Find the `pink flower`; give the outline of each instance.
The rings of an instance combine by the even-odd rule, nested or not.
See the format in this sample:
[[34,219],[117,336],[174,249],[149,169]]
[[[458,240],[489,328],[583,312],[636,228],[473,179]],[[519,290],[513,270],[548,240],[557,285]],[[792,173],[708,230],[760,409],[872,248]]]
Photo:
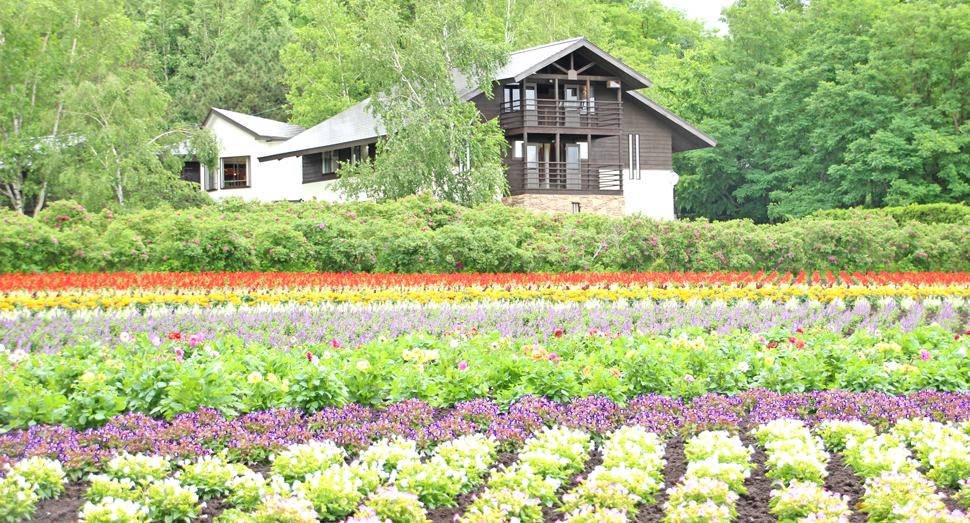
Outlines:
[[695,379],[692,375],[688,374],[684,376],[685,381],[689,383],[693,383],[695,380]]
[[203,336],[200,332],[199,334],[191,335],[189,338],[189,343],[190,347],[194,348],[200,343],[203,341]]
[[556,361],[560,358],[559,357],[557,353],[550,353],[548,356],[548,360],[551,361]]
[[342,347],[336,340],[332,340],[331,343],[332,348],[342,348]]
[[458,369],[462,371],[466,370],[468,367],[468,366],[467,362],[463,361],[458,364]]
[[796,338],[792,337],[791,337],[788,339],[789,343],[795,344],[794,343],[796,342]]
[[932,356],[930,352],[925,349],[921,349],[920,353],[920,357],[922,361],[927,361],[932,359]]

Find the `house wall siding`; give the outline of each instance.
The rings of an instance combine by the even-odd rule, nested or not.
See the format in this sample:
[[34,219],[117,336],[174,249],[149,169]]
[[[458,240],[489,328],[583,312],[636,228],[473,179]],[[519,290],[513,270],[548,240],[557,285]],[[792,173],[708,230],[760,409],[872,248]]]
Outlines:
[[640,134],[640,166],[642,170],[670,170],[672,166],[672,155],[671,132],[669,128],[659,120],[649,114],[627,96],[624,96],[622,124],[622,139],[619,145],[623,165],[629,164],[629,134]]
[[323,180],[324,179],[322,171],[323,165],[323,153],[315,153],[311,154],[302,155],[302,183],[305,184]]
[[219,189],[220,171],[211,172],[215,185],[210,192],[210,196],[217,199],[233,196],[251,200],[267,201],[292,200],[300,199],[302,176],[301,159],[296,157],[264,162],[259,162],[258,158],[272,154],[283,141],[271,142],[257,139],[250,134],[215,114],[206,124],[206,128],[215,134],[221,143],[220,158],[231,157],[249,157],[249,186],[244,188]]

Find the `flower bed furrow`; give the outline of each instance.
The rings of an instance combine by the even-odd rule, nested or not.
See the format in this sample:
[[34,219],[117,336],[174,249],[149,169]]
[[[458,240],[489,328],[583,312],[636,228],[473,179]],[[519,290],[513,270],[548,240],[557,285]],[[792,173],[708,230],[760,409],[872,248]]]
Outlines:
[[[448,520],[435,507],[454,503],[460,493],[482,484],[468,504],[450,513],[460,523],[495,521],[489,514],[517,517],[523,523],[606,521],[620,523],[637,520],[637,512],[656,502],[666,446],[678,440],[666,440],[638,425],[624,425],[601,435],[558,425],[539,429],[521,445],[517,461],[491,467],[499,441],[479,435],[456,437],[423,451],[416,440],[382,439],[361,450],[346,449],[321,439],[294,445],[275,453],[267,474],[256,473],[217,454],[183,461],[167,456],[119,453],[95,475],[82,495],[87,501],[80,511],[81,521],[197,520],[205,503],[214,500],[225,509],[216,520],[221,523],[262,522],[286,512],[302,521],[376,522],[389,518],[416,523],[443,523]],[[817,466],[779,466],[777,456],[789,451],[791,440],[821,447],[806,426],[781,414],[773,421],[756,426],[751,431],[769,450],[770,471],[778,483],[771,505],[780,523],[845,522],[863,512],[874,522],[944,523],[969,521],[964,513],[944,506],[935,482],[915,470],[905,474],[885,471],[866,479],[866,492],[859,507],[849,506],[841,496],[822,489]],[[738,470],[750,470],[752,450],[728,431],[702,431],[688,439],[685,454],[677,457],[688,462],[686,476],[667,491],[664,522],[724,521],[751,498],[736,494],[759,479],[751,476],[739,483],[726,465],[739,465]],[[15,463],[0,481],[0,490],[9,495],[0,500],[0,518],[23,521],[38,503],[51,505],[69,483],[60,462],[34,456]],[[965,440],[969,426],[904,417],[884,426],[887,434],[905,439],[917,448],[941,436]],[[860,424],[848,428],[825,420],[831,415],[849,415],[850,410],[807,419],[823,439],[846,448],[846,461],[859,463],[852,441],[871,433]],[[594,451],[602,454],[602,464],[587,477],[577,476]],[[550,403],[532,403],[529,411],[548,422]],[[428,473],[436,466],[453,472],[443,476]],[[967,503],[970,486],[956,494]],[[561,488],[567,478],[572,488]],[[652,516],[638,521],[658,521]]]

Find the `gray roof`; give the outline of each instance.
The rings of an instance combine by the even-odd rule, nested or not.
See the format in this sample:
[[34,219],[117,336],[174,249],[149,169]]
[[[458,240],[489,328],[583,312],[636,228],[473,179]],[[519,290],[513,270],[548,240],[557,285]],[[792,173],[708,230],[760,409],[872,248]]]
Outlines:
[[624,94],[640,104],[651,114],[668,123],[673,132],[672,141],[673,152],[679,152],[716,146],[717,141],[648,97],[636,91],[629,91]]
[[[649,79],[610,55],[583,37],[578,37],[518,51],[511,53],[508,63],[498,71],[494,79],[496,81],[509,80],[520,81],[575,51],[579,51],[613,72],[627,85],[634,89],[649,87],[652,83]],[[461,74],[456,74],[456,84],[463,100],[469,100],[482,92],[475,86],[469,86],[467,80]]]
[[[494,81],[509,80],[520,81],[573,52],[579,52],[620,78],[623,83],[631,89],[627,93],[651,112],[671,124],[674,129],[674,151],[681,151],[715,146],[716,141],[660,105],[634,90],[651,86],[652,81],[621,62],[590,42],[584,36],[518,51],[511,53],[508,63],[497,72]],[[385,127],[366,108],[369,98],[356,105],[307,130],[283,144],[271,155],[259,158],[260,161],[274,160],[332,149],[338,145],[378,138],[386,133]],[[469,100],[482,93],[476,86],[470,86],[464,76],[455,71],[454,76],[456,86],[462,99]]]
[[278,141],[287,140],[305,131],[305,127],[269,119],[217,108],[212,108],[202,125],[206,125],[213,114],[217,114],[258,139],[269,141]]
[[330,118],[282,144],[270,155],[259,158],[260,162],[288,157],[314,153],[331,148],[335,145],[354,142],[362,140],[373,139],[386,134],[386,130],[379,120],[372,115],[366,108],[371,99],[368,98],[354,106]]

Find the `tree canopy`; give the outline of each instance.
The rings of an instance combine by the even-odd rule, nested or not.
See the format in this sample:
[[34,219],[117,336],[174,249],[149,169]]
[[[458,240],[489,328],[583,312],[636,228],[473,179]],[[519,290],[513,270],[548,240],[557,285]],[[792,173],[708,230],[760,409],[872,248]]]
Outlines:
[[[311,126],[367,98],[395,133],[384,145],[383,158],[355,170],[357,185],[348,176],[347,191],[369,190],[373,196],[391,198],[412,190],[434,190],[442,198],[473,204],[503,181],[496,170],[501,147],[494,127],[475,119],[444,85],[450,67],[487,70],[502,53],[581,35],[651,78],[655,85],[645,93],[718,140],[718,147],[675,155],[677,209],[682,216],[779,221],[825,209],[965,201],[970,195],[970,0],[737,0],[722,12],[729,29],[724,35],[655,0],[164,0],[8,0],[0,5],[0,198],[11,207],[31,214],[51,198],[73,198],[92,206],[152,206],[176,187],[180,160],[170,152],[187,143],[199,159],[211,162],[214,145],[194,129],[212,106]],[[397,87],[405,79],[430,79],[420,97],[406,97]],[[99,111],[109,99],[118,101],[108,123]],[[390,172],[399,178],[392,184],[380,185]]]

